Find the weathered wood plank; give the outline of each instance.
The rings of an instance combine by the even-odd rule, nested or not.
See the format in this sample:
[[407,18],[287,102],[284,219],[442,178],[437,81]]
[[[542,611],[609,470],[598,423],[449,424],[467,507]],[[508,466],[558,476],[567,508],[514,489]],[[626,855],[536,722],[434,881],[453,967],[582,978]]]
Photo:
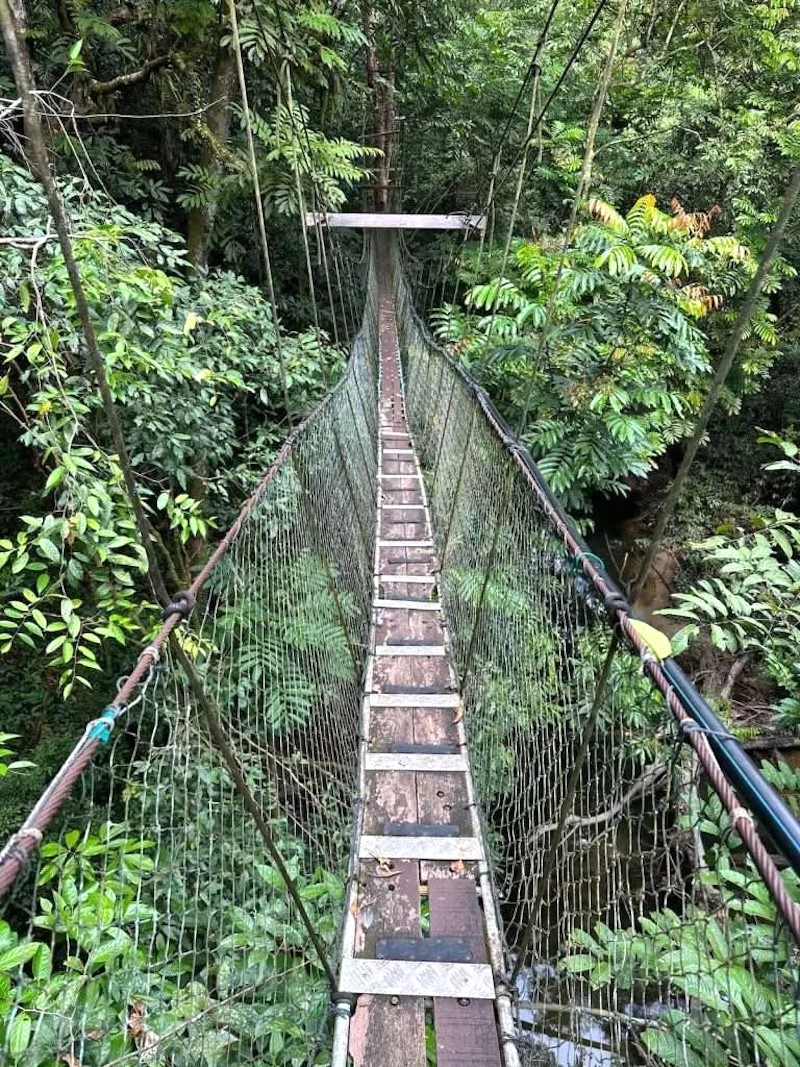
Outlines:
[[[362,995],[358,999],[350,1026],[349,1049],[355,1067],[387,1067],[387,1061],[402,1067],[426,1067],[424,1000],[419,997]],[[360,863],[356,923],[356,957],[374,960],[376,941],[388,936],[421,936],[418,863],[396,859],[389,864],[375,860],[365,860]],[[386,820],[415,818],[414,773],[379,773],[367,775],[364,824],[380,832]],[[401,709],[396,720],[389,729],[389,715],[379,715],[378,735],[384,743],[391,737],[409,741],[413,727],[407,713]]]
[[[373,692],[413,692],[418,689],[426,693],[449,692],[452,688],[450,671],[446,660],[442,657],[408,655],[410,656],[384,657],[374,660],[373,675]],[[386,685],[403,686],[402,690],[394,689],[386,691]]]
[[349,1041],[349,1051],[353,1061],[353,1067],[421,1067],[426,1067],[424,999],[420,998],[402,997],[390,997],[363,995],[358,998],[356,1009],[350,1024]]
[[369,835],[381,835],[386,821],[417,821],[416,785],[414,772],[371,772],[366,775],[364,820],[363,833]]
[[[434,1022],[436,1037],[437,1067],[502,1067],[498,1033],[493,1004],[489,1001],[472,998],[436,998],[434,1002]],[[483,917],[472,879],[431,879],[428,884],[431,936],[457,936],[466,939],[475,954],[476,961],[486,963],[489,959],[485,939]]]
[[413,736],[413,709],[403,708],[396,709],[380,708],[371,708],[369,719],[369,748],[373,753],[390,751],[393,745],[409,741]]
[[473,830],[468,803],[465,775],[456,773],[429,775],[418,773],[416,777],[417,800],[419,821],[426,823],[456,825],[461,836],[472,836]]
[[454,721],[458,709],[430,708],[416,708],[413,713],[413,734],[414,742],[418,744],[434,744],[449,743],[458,744],[460,740],[457,725]]
[[[434,643],[442,637],[441,619],[437,613],[421,611],[382,609],[378,615],[376,630],[376,644],[389,644],[404,639]],[[392,584],[391,593],[401,598],[399,590]],[[417,587],[413,595],[418,596],[426,594]]]
[[385,937],[420,937],[420,904],[418,864],[413,861],[394,859],[388,868],[375,860],[363,860],[359,866],[359,888],[356,945],[356,955],[365,958],[376,959],[376,943]]

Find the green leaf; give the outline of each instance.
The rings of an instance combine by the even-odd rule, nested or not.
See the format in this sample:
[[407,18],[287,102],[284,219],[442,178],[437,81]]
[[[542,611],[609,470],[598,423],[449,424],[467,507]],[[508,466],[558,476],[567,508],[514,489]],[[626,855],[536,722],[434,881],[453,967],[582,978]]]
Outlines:
[[46,538],[42,537],[38,541],[37,545],[42,554],[53,563],[57,563],[61,561],[61,552],[53,542]]
[[5,971],[16,972],[20,966],[31,960],[38,948],[38,943],[32,942],[21,942],[0,954],[0,972]]
[[9,1029],[7,1037],[7,1046],[9,1054],[13,1059],[18,1059],[28,1048],[32,1031],[32,1021],[29,1015],[21,1013],[14,1018]]

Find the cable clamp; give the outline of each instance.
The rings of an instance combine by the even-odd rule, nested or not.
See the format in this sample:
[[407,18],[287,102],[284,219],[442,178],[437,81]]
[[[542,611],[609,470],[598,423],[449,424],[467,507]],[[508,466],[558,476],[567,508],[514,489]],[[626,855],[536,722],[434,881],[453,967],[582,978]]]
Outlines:
[[35,847],[41,845],[43,838],[43,832],[37,827],[24,828],[23,826],[15,836],[15,839],[28,837],[33,840]]
[[618,589],[613,589],[603,597],[604,606],[610,615],[615,616],[629,612],[629,605],[624,595]]
[[87,724],[86,733],[87,739],[91,741],[98,741],[102,744],[107,744],[110,738],[118,714],[120,709],[113,705],[109,705],[103,711],[98,719],[92,721]]
[[[35,827],[25,828],[23,827],[11,837],[0,855],[0,866],[12,859],[16,860],[20,867],[24,866],[28,863],[31,853],[40,847],[44,835],[41,830]],[[27,838],[33,842],[31,846],[27,848],[23,847],[22,842]]]

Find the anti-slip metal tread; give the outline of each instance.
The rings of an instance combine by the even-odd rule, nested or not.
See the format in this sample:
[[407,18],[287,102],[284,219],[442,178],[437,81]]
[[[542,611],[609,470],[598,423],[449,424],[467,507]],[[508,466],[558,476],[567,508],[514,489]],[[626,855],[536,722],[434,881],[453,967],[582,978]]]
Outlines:
[[449,773],[456,772],[465,772],[467,768],[467,760],[460,754],[406,753],[368,752],[365,756],[365,771],[395,771],[400,772],[411,771]]
[[424,837],[363,835],[360,841],[359,856],[363,859],[399,859],[436,861],[479,860],[483,857],[479,839],[474,837]]
[[347,958],[342,961],[340,976],[339,993],[370,994],[380,996],[435,997],[494,1000],[495,986],[491,967],[486,964],[415,962],[392,960],[376,960]]

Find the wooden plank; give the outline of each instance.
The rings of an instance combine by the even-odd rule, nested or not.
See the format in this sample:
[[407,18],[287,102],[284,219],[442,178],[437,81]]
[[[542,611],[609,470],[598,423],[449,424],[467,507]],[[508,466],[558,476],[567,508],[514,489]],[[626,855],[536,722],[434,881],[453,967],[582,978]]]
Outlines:
[[381,835],[386,821],[417,821],[417,809],[415,775],[413,772],[372,772],[366,776],[364,822],[363,832],[368,835]]
[[461,740],[457,726],[454,720],[456,712],[452,709],[434,708],[416,708],[413,712],[413,739],[416,744],[425,745],[448,743],[455,744],[460,744]]
[[366,859],[359,864],[359,889],[355,956],[373,959],[376,957],[376,942],[384,938],[391,937],[421,937],[419,878],[418,864],[411,860],[394,860],[389,871],[375,860]]
[[433,695],[452,692],[453,684],[449,666],[444,656],[432,657],[412,655],[395,657],[382,657],[374,661],[372,675],[372,690],[376,693],[409,693],[420,692],[426,695]]
[[362,213],[306,212],[305,220],[308,227],[320,225],[335,228],[396,229],[475,230],[480,232],[486,228],[486,216],[470,214],[423,214],[401,213]]
[[362,995],[358,999],[349,1032],[349,1051],[354,1067],[386,1067],[390,1063],[395,1067],[426,1067],[424,999],[403,996],[395,997]]
[[[387,1050],[391,1050],[391,1059],[401,1067],[425,1067],[425,1021],[424,1002],[421,997],[361,995],[358,1000],[350,1028],[350,1052],[355,1067],[387,1067]],[[388,936],[420,936],[420,908],[418,868],[414,862],[396,862],[390,875],[377,864],[366,861],[360,865],[356,955],[368,962],[374,962],[376,941]],[[346,969],[343,965],[343,981],[347,982]]]
[[375,753],[389,751],[393,745],[409,741],[413,736],[413,709],[401,708],[397,709],[371,708],[369,718],[369,750]]
[[460,835],[467,837],[474,833],[469,809],[465,775],[455,773],[445,773],[436,775],[416,775],[418,815],[420,822],[435,824],[457,825]]
[[[473,998],[448,998],[434,997],[434,1021],[438,1067],[502,1067],[499,1038],[493,1004],[489,1001]],[[472,879],[430,878],[428,885],[431,936],[457,936],[466,939],[478,962],[487,963],[489,958],[485,940],[483,917]]]

